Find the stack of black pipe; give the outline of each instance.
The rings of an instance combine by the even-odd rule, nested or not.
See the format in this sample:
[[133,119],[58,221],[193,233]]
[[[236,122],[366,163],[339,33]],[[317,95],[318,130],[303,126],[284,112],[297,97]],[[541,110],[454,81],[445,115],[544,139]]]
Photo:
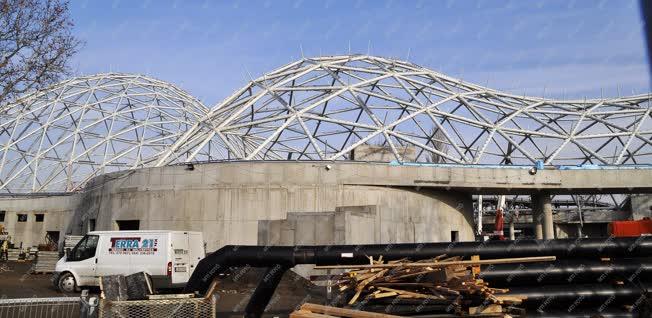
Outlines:
[[[299,264],[334,265],[349,264],[367,264],[369,256],[377,258],[382,255],[384,260],[408,259],[415,260],[431,258],[443,254],[468,258],[473,255],[478,255],[483,259],[538,256],[557,256],[557,261],[550,263],[531,263],[485,266],[480,275],[494,287],[508,287],[511,294],[528,296],[524,304],[528,309],[528,316],[590,317],[599,314],[606,317],[633,317],[646,310],[650,300],[646,297],[652,277],[652,237],[633,238],[609,238],[536,240],[403,244],[296,246],[226,246],[200,261],[185,288],[187,292],[205,293],[213,279],[232,267],[245,266],[268,268],[267,272],[252,296],[245,310],[245,317],[260,317],[285,271]],[[618,311],[624,305],[635,305],[635,314]]]
[[[552,262],[488,265],[482,267],[481,278],[488,282],[491,287],[506,288],[510,290],[509,294],[526,296],[525,306],[529,309],[528,313],[545,317],[590,317],[599,315],[605,317],[636,317],[643,307],[650,306],[647,291],[652,291],[652,260],[650,253],[630,253],[629,247],[623,246],[622,251],[608,251],[598,248],[592,255],[559,255],[557,260]],[[628,305],[633,307],[633,312],[623,311]]]

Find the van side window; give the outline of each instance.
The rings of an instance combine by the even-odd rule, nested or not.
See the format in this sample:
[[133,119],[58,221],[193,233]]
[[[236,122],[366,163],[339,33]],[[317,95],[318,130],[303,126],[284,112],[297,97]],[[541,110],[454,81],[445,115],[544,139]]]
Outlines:
[[95,235],[88,235],[81,240],[75,247],[71,252],[71,261],[79,261],[87,259],[95,256],[96,249],[99,238],[99,236]]

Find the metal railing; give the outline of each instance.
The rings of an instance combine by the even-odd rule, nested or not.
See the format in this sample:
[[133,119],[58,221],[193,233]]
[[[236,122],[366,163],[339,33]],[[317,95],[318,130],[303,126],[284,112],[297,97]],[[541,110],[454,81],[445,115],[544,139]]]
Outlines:
[[69,318],[67,317],[76,318],[80,317],[80,297],[51,297],[47,298],[32,298],[10,299],[0,299],[0,318]]

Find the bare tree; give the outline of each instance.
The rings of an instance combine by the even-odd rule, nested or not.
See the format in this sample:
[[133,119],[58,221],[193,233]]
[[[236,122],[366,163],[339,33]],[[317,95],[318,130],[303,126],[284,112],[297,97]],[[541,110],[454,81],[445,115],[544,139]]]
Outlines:
[[82,43],[71,34],[73,24],[68,12],[68,0],[0,0],[0,106],[27,92],[45,87],[59,80],[62,76],[71,73],[67,62],[77,51]]

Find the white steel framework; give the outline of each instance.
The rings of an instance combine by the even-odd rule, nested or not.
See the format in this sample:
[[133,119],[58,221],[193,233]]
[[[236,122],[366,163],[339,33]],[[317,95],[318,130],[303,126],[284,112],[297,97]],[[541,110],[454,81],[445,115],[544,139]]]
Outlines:
[[76,78],[59,83],[46,90],[30,94],[13,103],[0,108],[0,192],[56,192],[77,190],[93,177],[104,173],[153,165],[162,153],[175,143],[178,137],[207,113],[205,106],[185,92],[165,82],[137,75],[111,73]]
[[[579,100],[555,100],[509,94],[465,82],[408,62],[363,55],[349,55],[302,59],[259,77],[216,106],[158,161],[158,166],[179,160],[175,156],[186,155],[185,161],[201,160],[196,154],[208,152],[207,145],[214,146],[210,151],[214,157],[250,160],[333,160],[351,159],[351,151],[364,144],[382,145],[390,149],[396,160],[483,164],[531,164],[541,159],[547,164],[613,164],[650,163],[652,156],[650,95],[605,99]],[[402,158],[404,146],[416,148],[416,155],[411,158]]]
[[[192,96],[170,84],[143,76],[111,73],[75,78],[28,95],[15,102],[0,107],[0,192],[54,192],[79,190],[93,177],[107,172],[178,163],[212,160],[350,160],[354,150],[363,145],[375,145],[388,149],[398,161],[440,162],[466,164],[531,164],[540,159],[547,164],[615,164],[652,163],[652,131],[650,95],[588,100],[554,100],[510,94],[464,82],[408,62],[366,55],[347,55],[301,59],[255,79],[210,110]],[[404,156],[406,148],[414,149],[409,156]]]

